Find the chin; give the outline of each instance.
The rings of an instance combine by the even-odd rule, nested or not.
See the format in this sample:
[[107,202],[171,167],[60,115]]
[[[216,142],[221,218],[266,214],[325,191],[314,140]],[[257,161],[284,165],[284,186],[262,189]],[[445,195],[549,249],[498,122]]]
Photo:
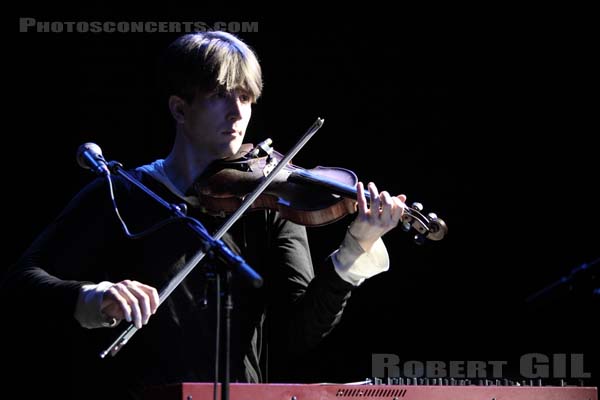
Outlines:
[[243,143],[243,137],[238,138],[240,139],[237,138],[229,144],[229,151],[231,152],[227,157],[234,155],[238,153]]
[[223,150],[221,153],[222,158],[227,158],[237,154],[240,149],[242,144],[242,140],[236,140],[227,144],[227,146],[223,148]]

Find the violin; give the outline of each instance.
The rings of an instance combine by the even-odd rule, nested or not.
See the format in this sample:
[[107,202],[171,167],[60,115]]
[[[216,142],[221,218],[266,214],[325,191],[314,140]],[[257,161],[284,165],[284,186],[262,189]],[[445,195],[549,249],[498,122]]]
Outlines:
[[[305,169],[288,163],[248,209],[253,210],[273,209],[279,212],[283,218],[305,226],[314,227],[329,224],[357,211],[356,203],[358,178],[355,173],[345,168],[320,166],[310,169]],[[237,154],[229,158],[211,164],[207,169],[193,184],[193,189],[200,201],[203,212],[216,216],[224,217],[237,209],[247,194],[253,191],[261,180],[269,174],[284,156],[271,147],[272,140],[268,139],[255,146],[251,143],[243,144]],[[406,207],[401,220],[401,226],[404,231],[416,230],[415,241],[421,245],[426,239],[439,241],[447,234],[446,223],[434,213],[425,214],[421,203],[413,203],[410,207]],[[368,190],[363,191],[368,202],[371,196]]]
[[[317,167],[309,170],[293,165],[290,160],[297,152],[323,124],[323,119],[319,118],[285,157],[271,148],[272,140],[268,139],[255,146],[248,144],[242,145],[239,152],[232,157],[211,164],[192,186],[201,203],[204,213],[224,217],[231,212],[228,219],[212,237],[198,221],[192,219],[191,227],[205,240],[209,239],[214,248],[221,249],[221,254],[234,261],[257,288],[262,284],[262,278],[241,260],[218,244],[220,239],[242,214],[248,210],[272,209],[279,211],[282,217],[306,226],[320,226],[334,222],[356,211],[357,175],[348,169],[332,167]],[[425,216],[421,203],[413,203],[412,207],[406,207],[401,218],[402,228],[406,231],[416,229],[415,241],[421,245],[426,239],[441,240],[447,232],[447,225],[432,212]],[[167,298],[207,253],[203,248],[186,263],[159,294],[160,304]],[[138,331],[134,324],[130,325],[101,355],[101,359],[110,354],[114,356],[131,338]],[[112,162],[120,175],[130,179],[118,163]],[[181,217],[186,215],[177,207],[176,214]],[[370,202],[370,192],[364,190],[365,197]]]

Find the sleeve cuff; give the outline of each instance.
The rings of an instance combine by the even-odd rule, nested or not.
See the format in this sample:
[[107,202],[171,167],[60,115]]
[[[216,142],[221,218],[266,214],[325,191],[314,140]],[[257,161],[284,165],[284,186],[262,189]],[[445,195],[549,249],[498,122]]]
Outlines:
[[81,286],[75,310],[74,316],[83,328],[91,329],[105,327],[113,327],[117,325],[118,321],[114,318],[110,318],[101,312],[101,308],[104,292],[114,284],[108,281],[104,281],[98,284],[88,284]]
[[347,231],[344,239],[339,249],[334,252],[331,256],[336,271],[341,278],[350,283],[356,286],[360,285],[364,280],[389,269],[389,257],[383,240],[379,238],[368,252],[363,249],[355,238]]

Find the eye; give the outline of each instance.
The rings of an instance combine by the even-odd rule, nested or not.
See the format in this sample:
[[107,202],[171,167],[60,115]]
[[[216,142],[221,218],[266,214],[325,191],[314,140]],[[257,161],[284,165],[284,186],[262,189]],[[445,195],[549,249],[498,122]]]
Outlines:
[[229,93],[223,88],[218,88],[215,93],[215,97],[223,99],[223,98],[227,98],[229,95]]
[[246,93],[240,93],[238,97],[242,103],[248,103],[252,101],[252,99],[250,95]]
[[221,86],[217,86],[209,95],[209,97],[216,99],[222,99],[227,98],[229,94],[225,89],[225,88]]

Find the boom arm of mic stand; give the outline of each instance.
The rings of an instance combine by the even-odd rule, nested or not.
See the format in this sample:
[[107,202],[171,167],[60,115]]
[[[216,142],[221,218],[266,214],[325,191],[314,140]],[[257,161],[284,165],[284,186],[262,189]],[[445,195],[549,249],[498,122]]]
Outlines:
[[185,215],[179,206],[171,204],[165,201],[131,176],[125,171],[120,163],[113,161],[109,163],[109,167],[112,172],[118,174],[136,186],[173,213],[177,217],[188,219],[188,224],[193,231],[198,234],[204,246],[203,252],[209,252],[221,259],[226,263],[237,267],[251,282],[254,287],[260,287],[262,284],[262,277],[257,273],[239,256],[231,251],[220,239],[221,236],[213,238],[199,221]]
[[[239,256],[233,252],[219,238],[215,238],[211,236],[200,222],[185,215],[178,206],[169,204],[161,198],[128,174],[118,162],[111,161],[108,166],[113,174],[118,174],[139,188],[165,207],[171,210],[177,217],[186,218],[191,229],[199,235],[203,244],[203,248],[194,255],[186,264],[159,293],[159,306],[166,299],[205,256],[209,253],[214,256],[237,268],[251,283],[255,287],[260,287],[263,282],[262,277],[255,271]],[[109,354],[113,356],[123,347],[138,330],[133,324],[130,324],[126,330],[105,350],[100,355],[101,358],[105,358]]]
[[[220,256],[237,261],[233,263],[251,279],[255,287],[262,286],[262,278],[244,262],[240,263],[236,258],[240,258],[224,245],[214,245],[214,241],[223,243],[219,240],[254,202],[258,197],[264,191],[277,175],[291,160],[322,126],[324,122],[323,118],[318,118],[293,147],[279,162],[270,174],[264,177],[252,193],[247,195],[240,206],[228,219],[212,238],[206,231],[199,221],[194,220],[194,224],[189,224],[204,237],[209,237],[212,241],[204,241],[205,246],[213,246],[211,250],[216,250]],[[193,269],[206,254],[205,249],[198,251],[194,256],[185,266],[168,284],[159,294],[159,306]],[[111,171],[122,176],[154,198],[164,206],[174,211],[177,216],[186,217],[177,206],[173,206],[163,200],[127,174],[119,163],[113,161],[108,164]],[[110,354],[114,356],[129,340],[138,330],[131,323],[128,328],[99,356],[103,358]]]

